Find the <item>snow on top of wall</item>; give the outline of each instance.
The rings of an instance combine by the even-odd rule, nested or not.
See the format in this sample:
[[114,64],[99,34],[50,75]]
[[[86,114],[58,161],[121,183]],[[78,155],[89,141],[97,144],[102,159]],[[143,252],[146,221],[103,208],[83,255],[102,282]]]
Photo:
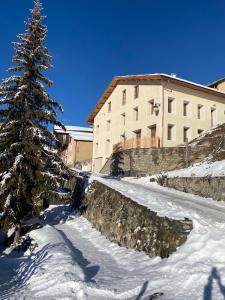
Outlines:
[[204,177],[209,176],[216,177],[225,176],[225,160],[221,160],[223,161],[209,162],[205,162],[196,164],[190,167],[178,170],[168,172],[164,173],[166,175],[171,178],[172,177]]
[[86,127],[72,126],[65,126],[66,130],[66,131],[61,128],[62,127],[56,126],[55,125],[54,130],[57,133],[68,133],[73,139],[81,141],[93,141],[93,129],[91,128]]
[[74,132],[70,133],[70,135],[73,139],[81,141],[93,141],[93,134],[88,132],[84,133],[86,132]]
[[[66,132],[70,133],[71,132],[77,131],[80,132],[78,131],[84,132],[88,132],[93,133],[93,129],[89,127],[72,126],[65,126],[66,130]],[[62,133],[65,132],[62,128],[58,126],[54,126],[54,131],[57,132],[61,133],[62,131]]]

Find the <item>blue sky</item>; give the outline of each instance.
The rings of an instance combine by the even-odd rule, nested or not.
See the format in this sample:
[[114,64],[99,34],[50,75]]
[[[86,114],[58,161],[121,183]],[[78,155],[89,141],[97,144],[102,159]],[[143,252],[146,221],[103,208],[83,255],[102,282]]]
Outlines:
[[[225,76],[225,0],[219,0],[137,0],[62,0],[43,0],[44,14],[48,16],[46,23],[49,29],[49,33],[46,44],[53,56],[54,69],[49,72],[49,76],[55,83],[49,94],[64,105],[65,113],[58,117],[67,125],[86,125],[87,117],[111,80],[116,75],[155,73],[176,73],[179,77],[205,84]],[[0,25],[0,79],[8,76],[4,71],[10,66],[13,53],[12,41],[16,41],[16,34],[24,32],[24,22],[29,14],[29,10],[33,5],[32,0],[14,0],[1,2]]]

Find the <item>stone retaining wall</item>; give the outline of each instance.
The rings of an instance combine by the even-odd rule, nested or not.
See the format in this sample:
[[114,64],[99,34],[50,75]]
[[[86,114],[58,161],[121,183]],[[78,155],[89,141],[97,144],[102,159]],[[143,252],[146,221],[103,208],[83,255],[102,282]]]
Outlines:
[[204,197],[212,198],[216,200],[221,200],[225,201],[225,177],[209,177],[211,176],[205,177],[175,177],[169,178],[165,176],[160,176],[158,179],[158,183],[163,186],[173,188],[184,192],[191,193]]
[[[200,162],[207,156],[208,156],[211,150],[209,147],[200,146],[192,147],[189,146],[188,148],[184,147],[171,147],[157,148],[135,149],[130,149],[113,153],[104,166],[101,171],[102,174],[112,174],[112,169],[117,169],[121,170],[124,175],[129,176],[139,176],[148,174],[151,175],[156,174],[167,171],[184,168],[194,163]],[[117,163],[119,165],[114,165]]]
[[156,256],[167,257],[186,241],[187,236],[192,229],[192,222],[189,220],[173,220],[166,217],[160,217],[153,211],[137,203],[99,182],[94,181],[91,185],[83,200],[82,204],[83,214],[93,225],[97,229],[111,241],[115,242],[120,245],[140,251],[144,251],[151,257]]

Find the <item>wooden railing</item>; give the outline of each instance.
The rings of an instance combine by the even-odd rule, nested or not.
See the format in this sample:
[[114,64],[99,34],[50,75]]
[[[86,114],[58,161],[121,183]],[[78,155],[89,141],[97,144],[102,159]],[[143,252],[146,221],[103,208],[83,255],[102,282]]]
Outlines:
[[115,144],[113,147],[113,151],[125,150],[129,149],[138,148],[159,148],[160,146],[160,138],[158,137],[153,140],[149,137],[144,137],[140,138],[134,138],[128,139],[119,143]]

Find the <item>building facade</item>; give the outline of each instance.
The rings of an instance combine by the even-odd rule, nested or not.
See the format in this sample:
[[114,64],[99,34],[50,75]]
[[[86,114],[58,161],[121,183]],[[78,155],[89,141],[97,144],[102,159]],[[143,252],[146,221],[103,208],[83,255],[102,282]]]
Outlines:
[[84,127],[72,126],[66,126],[66,131],[59,127],[55,125],[54,132],[58,140],[64,145],[64,149],[61,154],[61,156],[66,165],[71,167],[75,166],[79,162],[84,162],[84,163],[89,161],[89,165],[91,163],[93,151],[93,129]]
[[88,119],[88,123],[94,125],[93,160],[93,170],[99,172],[112,152],[116,144],[120,143],[125,149],[139,147],[143,148],[156,147],[169,147],[181,145],[195,138],[205,130],[217,125],[225,120],[225,92],[191,82],[178,78],[174,75],[156,74],[150,75],[141,75],[133,76],[115,77],[95,107]]

